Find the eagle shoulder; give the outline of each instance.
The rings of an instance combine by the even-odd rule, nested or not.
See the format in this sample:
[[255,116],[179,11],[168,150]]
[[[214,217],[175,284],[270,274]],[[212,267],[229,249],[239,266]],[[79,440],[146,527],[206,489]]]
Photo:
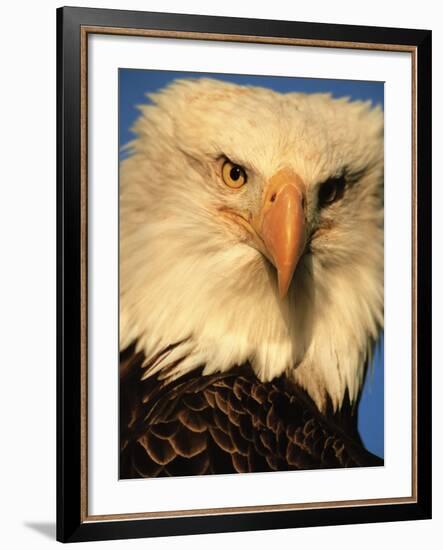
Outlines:
[[237,367],[228,372],[204,376],[201,369],[169,382],[153,377],[142,380],[144,356],[131,346],[121,353],[120,370],[120,478],[175,476],[299,470],[383,465],[383,461],[366,450],[360,441],[356,427],[356,417],[351,408],[341,410],[340,415],[322,414],[304,391],[282,376],[270,382],[260,382],[248,364]]

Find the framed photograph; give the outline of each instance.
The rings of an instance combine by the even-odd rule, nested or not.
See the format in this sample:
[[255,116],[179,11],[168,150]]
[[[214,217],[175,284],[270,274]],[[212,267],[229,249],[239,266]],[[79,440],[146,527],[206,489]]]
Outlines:
[[58,405],[57,539],[66,542],[431,518],[431,31],[62,7],[57,11],[58,127]]

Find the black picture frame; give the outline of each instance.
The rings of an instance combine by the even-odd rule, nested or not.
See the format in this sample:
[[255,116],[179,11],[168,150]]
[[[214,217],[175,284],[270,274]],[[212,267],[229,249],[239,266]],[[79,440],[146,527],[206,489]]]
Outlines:
[[[57,540],[64,542],[255,530],[424,519],[431,518],[431,77],[431,31],[392,28],[356,26],[159,13],[67,7],[57,9],[57,352]],[[326,48],[339,44],[357,45],[361,48],[383,45],[390,50],[406,49],[415,55],[415,114],[413,134],[416,148],[415,171],[416,182],[415,205],[415,315],[414,332],[416,347],[415,411],[416,435],[415,447],[416,491],[414,502],[410,501],[350,506],[336,506],[306,509],[290,509],[254,512],[219,513],[178,517],[154,517],[147,519],[89,519],[85,511],[85,495],[81,488],[85,483],[84,461],[86,453],[83,431],[86,420],[85,371],[81,369],[87,343],[83,309],[87,300],[86,275],[87,265],[82,250],[86,228],[82,217],[87,205],[87,195],[81,184],[86,162],[82,137],[84,130],[84,99],[82,95],[82,43],[85,28],[132,29],[178,33],[198,33],[224,35],[230,40],[243,36],[268,38],[272,41],[296,40],[302,44],[321,40]]]

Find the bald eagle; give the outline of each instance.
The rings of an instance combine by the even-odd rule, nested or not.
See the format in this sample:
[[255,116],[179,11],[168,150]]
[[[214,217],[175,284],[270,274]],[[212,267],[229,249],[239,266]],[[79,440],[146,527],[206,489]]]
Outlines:
[[134,127],[136,136],[120,169],[120,478],[209,474],[378,465],[384,462],[366,450],[357,431],[357,405],[373,348],[383,326],[383,113],[368,102],[335,99],[328,94],[279,93],[268,89],[204,78],[178,80],[150,97]]

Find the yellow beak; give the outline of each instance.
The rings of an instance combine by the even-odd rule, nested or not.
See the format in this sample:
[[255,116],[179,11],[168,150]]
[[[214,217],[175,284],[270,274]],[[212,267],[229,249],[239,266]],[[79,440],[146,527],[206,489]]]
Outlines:
[[281,298],[286,296],[295,270],[305,245],[304,185],[300,177],[292,171],[285,169],[275,174],[270,180],[264,191],[263,202],[257,229],[264,243],[271,261],[277,269],[279,292]]

